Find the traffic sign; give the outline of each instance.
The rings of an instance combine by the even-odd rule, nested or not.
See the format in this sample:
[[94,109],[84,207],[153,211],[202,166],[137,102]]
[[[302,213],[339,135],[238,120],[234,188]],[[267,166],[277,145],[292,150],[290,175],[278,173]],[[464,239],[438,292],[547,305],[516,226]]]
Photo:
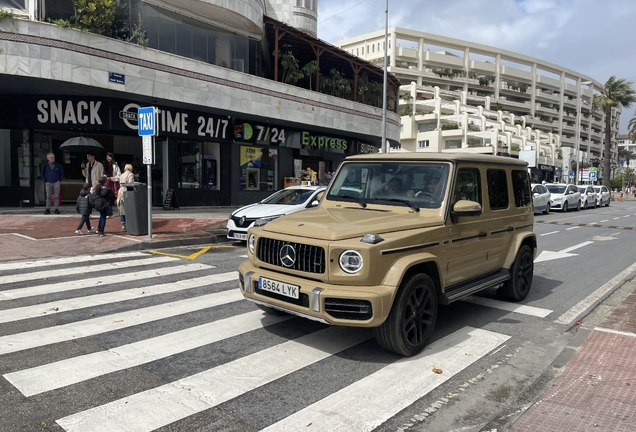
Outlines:
[[138,109],[138,136],[152,136],[156,135],[156,107],[145,107]]
[[592,181],[596,181],[597,179],[597,172],[595,171],[590,171],[589,176],[589,180]]
[[569,177],[572,178],[574,178],[574,172],[572,171],[569,172]]

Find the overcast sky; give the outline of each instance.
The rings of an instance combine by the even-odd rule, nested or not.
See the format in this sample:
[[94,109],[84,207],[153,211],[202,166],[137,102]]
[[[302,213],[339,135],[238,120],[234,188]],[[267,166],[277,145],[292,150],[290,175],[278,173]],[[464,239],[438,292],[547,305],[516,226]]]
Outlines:
[[[389,27],[397,26],[479,43],[508,50],[541,59],[589,76],[604,84],[612,74],[633,82],[636,89],[636,0],[389,0]],[[318,0],[318,37],[331,43],[370,32],[384,29],[386,0]],[[629,120],[634,114],[636,104],[621,114],[620,133],[626,133]]]

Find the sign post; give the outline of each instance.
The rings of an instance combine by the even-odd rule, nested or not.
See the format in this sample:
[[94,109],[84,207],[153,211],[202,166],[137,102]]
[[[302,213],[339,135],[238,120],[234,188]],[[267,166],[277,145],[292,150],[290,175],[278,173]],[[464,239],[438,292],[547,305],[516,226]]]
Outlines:
[[158,131],[157,124],[157,120],[158,110],[154,107],[138,108],[138,133],[142,140],[143,162],[147,167],[147,195],[148,217],[148,239],[152,239],[152,181],[151,166],[154,162],[154,157],[155,137]]

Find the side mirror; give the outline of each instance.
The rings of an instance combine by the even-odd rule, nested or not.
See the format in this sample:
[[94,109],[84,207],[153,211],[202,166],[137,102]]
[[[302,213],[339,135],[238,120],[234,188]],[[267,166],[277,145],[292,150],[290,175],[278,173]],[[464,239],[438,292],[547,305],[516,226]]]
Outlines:
[[534,192],[533,197],[537,197],[541,194],[538,193],[535,193]]
[[474,201],[466,200],[458,200],[452,208],[451,215],[453,222],[456,222],[457,218],[461,216],[478,216],[482,213],[482,208],[480,204]]
[[320,202],[317,200],[315,200],[311,202],[309,206],[310,208],[313,207],[314,207],[318,206]]

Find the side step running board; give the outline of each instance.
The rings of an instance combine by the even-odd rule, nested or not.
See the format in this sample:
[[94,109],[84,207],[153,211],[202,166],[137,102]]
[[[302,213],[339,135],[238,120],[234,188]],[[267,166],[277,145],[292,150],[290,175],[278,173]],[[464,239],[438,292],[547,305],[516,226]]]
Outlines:
[[484,278],[480,278],[471,282],[464,283],[446,290],[446,292],[440,296],[439,303],[443,305],[447,305],[482,290],[493,287],[510,279],[510,272],[506,268],[499,271]]

